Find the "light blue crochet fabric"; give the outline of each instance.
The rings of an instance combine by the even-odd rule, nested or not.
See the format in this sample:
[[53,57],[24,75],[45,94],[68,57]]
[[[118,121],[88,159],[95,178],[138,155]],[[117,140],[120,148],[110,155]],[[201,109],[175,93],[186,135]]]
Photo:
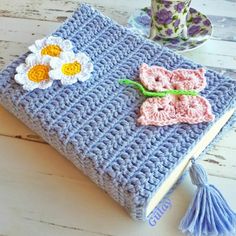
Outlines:
[[[144,98],[133,88],[119,85],[118,80],[123,77],[134,78],[138,75],[138,68],[143,63],[162,66],[170,70],[181,68],[197,68],[201,65],[197,65],[165,48],[151,42],[115,23],[87,5],[82,5],[80,9],[53,34],[70,40],[74,43],[75,52],[82,51],[90,56],[94,65],[94,72],[91,79],[83,83],[79,82],[70,86],[63,86],[58,82],[54,82],[52,87],[45,90],[36,90],[29,92],[23,90],[21,86],[15,83],[14,79],[15,69],[18,64],[23,62],[27,54],[20,57],[0,73],[0,102],[5,107],[70,160],[96,183],[105,190],[130,213],[133,218],[145,220],[145,211],[148,201],[173,169],[207,131],[213,123],[202,123],[194,125],[182,124],[161,127],[139,126],[136,122],[139,108]],[[206,75],[208,83],[207,88],[200,94],[209,100],[217,119],[233,105],[236,94],[236,83],[227,79],[212,71],[207,71]]]

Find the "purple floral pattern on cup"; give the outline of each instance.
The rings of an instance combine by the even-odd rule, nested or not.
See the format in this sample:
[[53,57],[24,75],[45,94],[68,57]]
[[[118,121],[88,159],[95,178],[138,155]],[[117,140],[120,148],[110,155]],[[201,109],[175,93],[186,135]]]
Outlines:
[[172,35],[173,31],[172,29],[168,29],[167,31],[166,29],[166,34],[168,35]]
[[211,24],[210,20],[208,19],[207,19],[203,21],[203,24],[206,26],[210,26]]
[[178,19],[173,23],[175,24],[173,24],[175,28],[179,26],[180,22],[180,20]]
[[172,38],[174,39],[170,39],[171,44],[175,44],[174,45],[179,43],[180,40],[177,38]]
[[201,16],[198,16],[192,19],[192,20],[194,24],[199,24],[201,22],[202,18]]
[[189,28],[188,29],[188,35],[192,37],[198,34],[201,30],[201,29],[200,25],[193,25]]
[[150,26],[151,22],[150,21],[150,17],[146,15],[141,15],[136,18],[137,22],[145,26]]
[[165,8],[169,8],[171,6],[172,2],[171,1],[163,0],[162,1],[163,5],[164,3]]
[[[212,25],[210,21],[206,16],[192,8],[191,7],[187,16],[187,20],[186,22],[187,26],[188,38],[182,38],[181,36],[173,38],[162,38],[157,35],[153,40],[158,43],[166,46],[176,51],[187,51],[195,48],[200,46],[209,39],[212,33]],[[138,32],[146,37],[149,37],[150,28],[151,20],[151,12],[150,8],[144,8],[138,12],[129,19],[128,27]],[[172,33],[171,28],[165,28],[165,34],[168,35]],[[180,23],[180,19],[176,19],[173,24],[177,27]]]
[[193,8],[190,8],[189,12],[190,10],[190,14],[194,14],[197,13],[197,10]]
[[181,13],[181,12],[185,6],[185,3],[184,2],[180,2],[176,5],[174,6],[176,7],[174,7],[177,12],[180,13]]
[[189,10],[189,7],[191,0],[174,0],[176,1],[170,0],[152,0],[151,12],[152,14],[151,29],[150,34],[151,38],[155,38],[157,36],[164,38],[173,38],[179,36],[183,31],[186,27],[186,22],[187,14]]
[[172,15],[171,11],[165,10],[167,9],[163,9],[159,11],[158,11],[156,15],[156,20],[158,24],[168,24],[172,22]]

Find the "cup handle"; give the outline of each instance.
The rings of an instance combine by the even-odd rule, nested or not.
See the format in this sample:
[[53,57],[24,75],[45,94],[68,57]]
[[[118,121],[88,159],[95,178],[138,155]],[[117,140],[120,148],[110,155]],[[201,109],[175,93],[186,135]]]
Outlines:
[[151,25],[150,30],[149,39],[153,40],[156,36],[157,32],[155,24],[152,22]]
[[181,34],[183,35],[181,36],[185,39],[188,39],[188,29],[186,25],[185,25]]

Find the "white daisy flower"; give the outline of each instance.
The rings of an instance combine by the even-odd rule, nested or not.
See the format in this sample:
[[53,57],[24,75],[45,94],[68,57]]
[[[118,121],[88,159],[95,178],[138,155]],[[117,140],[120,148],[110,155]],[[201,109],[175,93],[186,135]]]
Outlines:
[[37,88],[41,89],[45,89],[51,86],[53,82],[49,75],[50,67],[49,63],[50,59],[50,58],[37,55],[33,54],[30,54],[26,59],[26,63],[23,63],[19,65],[16,69],[17,74],[16,74],[14,78],[16,82],[24,86],[22,88],[28,91],[31,91]]
[[49,73],[50,77],[55,80],[60,80],[63,85],[68,85],[78,82],[76,81],[81,81],[83,82],[89,79],[92,71],[93,71],[93,65],[89,57],[85,54],[81,52],[80,52],[76,54],[72,52],[68,52],[66,53],[61,53],[60,58],[52,58],[50,62],[50,65],[52,69]]
[[29,50],[34,53],[42,56],[55,57],[59,57],[62,52],[67,52],[72,50],[73,46],[70,40],[65,40],[59,37],[51,36],[38,40],[36,40],[34,44],[29,47]]

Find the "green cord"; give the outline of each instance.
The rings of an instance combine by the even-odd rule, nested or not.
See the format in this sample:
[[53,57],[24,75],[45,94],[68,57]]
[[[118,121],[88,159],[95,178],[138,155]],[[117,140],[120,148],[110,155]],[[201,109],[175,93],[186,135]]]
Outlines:
[[138,89],[144,96],[149,97],[163,97],[169,94],[178,95],[185,95],[196,96],[199,94],[195,91],[189,90],[168,90],[157,92],[148,91],[148,90],[143,87],[140,83],[132,80],[126,79],[121,79],[117,81],[121,84],[130,85],[132,85]]

